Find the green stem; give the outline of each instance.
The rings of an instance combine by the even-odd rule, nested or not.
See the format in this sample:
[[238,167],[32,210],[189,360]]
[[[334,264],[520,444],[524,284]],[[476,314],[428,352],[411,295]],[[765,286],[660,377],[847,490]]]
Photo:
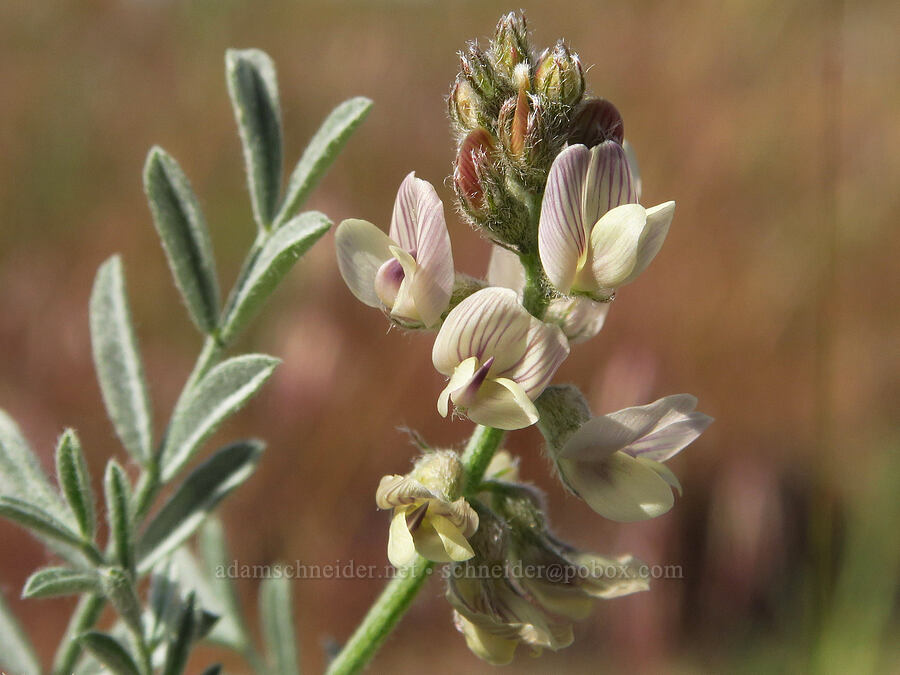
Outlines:
[[[349,675],[360,672],[371,659],[405,613],[433,570],[434,563],[418,556],[412,565],[399,571],[385,588],[341,651],[329,666],[326,675]],[[479,484],[490,461],[502,441],[505,431],[477,425],[463,454],[464,476],[463,495]]]
[[539,257],[533,254],[521,254],[520,259],[525,271],[526,283],[523,295],[523,305],[527,311],[537,318],[543,320],[550,298],[548,291],[546,279]]
[[99,618],[105,604],[105,599],[99,595],[86,595],[81,597],[71,617],[59,649],[56,654],[52,670],[53,675],[71,675],[74,669],[75,664],[81,652],[81,645],[77,637],[92,627]]

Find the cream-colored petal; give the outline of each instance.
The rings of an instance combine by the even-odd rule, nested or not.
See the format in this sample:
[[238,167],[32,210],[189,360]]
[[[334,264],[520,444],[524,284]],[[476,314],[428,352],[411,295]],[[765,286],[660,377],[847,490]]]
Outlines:
[[518,641],[514,639],[507,639],[494,635],[473,623],[454,610],[454,622],[458,630],[463,634],[468,648],[477,656],[483,660],[495,666],[506,665],[512,662]]
[[648,590],[650,586],[646,568],[643,562],[630,555],[621,556],[616,558],[605,558],[591,553],[575,552],[566,557],[583,568],[583,573],[579,575],[578,584],[582,591],[593,597],[609,599]]
[[640,462],[653,470],[675,490],[680,496],[683,492],[680,482],[674,472],[662,463],[641,457],[636,457],[636,461]]
[[537,603],[552,613],[575,620],[582,620],[590,614],[594,603],[592,598],[584,594],[578,586],[568,586],[562,583],[537,582],[527,583],[528,590],[534,597]]
[[433,347],[433,362],[436,369],[446,375],[452,374],[458,364],[469,357],[476,356],[481,365],[494,356],[493,372],[501,372],[520,359],[526,350],[528,333],[533,318],[521,305],[515,292],[509,289],[492,287],[480,290],[466,298],[449,313],[439,331]]
[[634,267],[622,285],[629,283],[644,271],[662,247],[668,232],[674,214],[675,202],[670,201],[646,210],[647,222],[639,242],[636,262]]
[[387,475],[382,478],[376,491],[376,505],[381,509],[407,506],[427,500],[439,498],[436,494],[427,488],[418,481],[408,476],[394,475]]
[[582,219],[588,228],[595,223],[607,212],[623,204],[634,203],[638,201],[625,150],[615,140],[606,140],[590,149],[591,154],[587,169],[582,202]]
[[416,547],[412,535],[409,531],[406,521],[406,508],[397,508],[394,512],[389,530],[388,557],[391,563],[396,567],[404,567],[410,565],[416,558]]
[[617,452],[599,461],[571,460],[563,459],[558,462],[559,471],[565,474],[565,482],[600,515],[619,522],[633,522],[652,518],[666,513],[675,504],[671,487],[656,471],[622,452]]
[[645,209],[638,204],[624,204],[611,210],[601,217],[591,231],[591,247],[589,264],[576,279],[575,288],[590,293],[596,292],[601,289],[616,288],[624,282],[635,267],[637,259],[639,241],[647,220]]
[[458,562],[470,559],[475,555],[474,551],[462,532],[445,518],[440,517],[432,518],[432,524],[442,543],[444,549],[450,560]]
[[493,245],[486,278],[490,286],[509,288],[520,294],[525,286],[525,272],[520,260],[516,253],[500,246]]
[[632,177],[632,181],[635,195],[635,202],[639,203],[641,201],[642,189],[642,180],[638,162],[634,149],[628,140],[623,140],[623,146],[628,162]]
[[469,383],[479,366],[477,357],[470,357],[461,362],[453,370],[449,381],[439,396],[437,404],[438,412],[445,418],[449,411],[449,403],[451,394],[455,391]]
[[562,331],[572,344],[582,343],[597,335],[604,325],[611,303],[596,302],[587,297],[580,296],[568,298],[558,298],[551,301],[545,316],[545,321],[559,325]]
[[335,242],[339,269],[344,280],[351,292],[362,302],[373,307],[382,307],[381,303],[375,292],[375,277],[382,264],[391,258],[390,247],[395,244],[388,236],[374,225],[364,220],[349,219],[342,222],[337,229],[335,236]]
[[403,270],[404,276],[393,304],[389,309],[392,317],[407,323],[417,323],[422,321],[413,294],[413,287],[417,276],[418,266],[414,258],[404,250],[395,246],[391,246],[390,251],[392,255],[400,264]]
[[466,410],[466,414],[472,421],[485,426],[508,430],[524,428],[533,424],[540,418],[537,410],[525,391],[517,382],[504,378],[485,381],[479,390],[476,402]]

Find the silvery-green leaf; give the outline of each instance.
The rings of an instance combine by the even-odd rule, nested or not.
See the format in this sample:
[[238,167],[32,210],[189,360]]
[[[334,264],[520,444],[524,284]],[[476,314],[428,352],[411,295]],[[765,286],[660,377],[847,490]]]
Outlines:
[[291,585],[289,579],[272,577],[263,580],[260,590],[260,613],[264,638],[268,659],[273,672],[282,675],[299,675],[300,671],[297,650],[293,614]]
[[140,675],[140,672],[132,656],[124,646],[115,638],[109,634],[98,631],[89,631],[82,634],[79,638],[82,645],[95,657],[116,675]]
[[249,354],[227,359],[208,372],[180,403],[174,413],[161,456],[162,480],[167,481],[174,477],[199,447],[218,427],[224,420],[243,406],[258,390],[271,374],[279,360],[265,355]]
[[222,322],[221,338],[224,343],[230,342],[275,289],[298,259],[317,241],[328,231],[332,224],[326,216],[318,212],[306,212],[294,218],[285,224],[271,236],[253,262],[246,277],[242,281]]
[[58,443],[56,457],[57,476],[59,484],[82,533],[87,540],[92,540],[96,530],[96,517],[94,503],[94,496],[86,463],[80,442],[74,430],[68,429],[61,436]]
[[275,226],[279,227],[293,217],[344,146],[352,133],[365,118],[372,105],[371,100],[361,97],[357,97],[344,102],[335,108],[326,119],[310,141],[289,180],[286,195],[275,221]]
[[13,497],[0,497],[0,516],[10,519],[57,544],[56,550],[70,561],[76,564],[81,564],[86,556],[93,562],[99,562],[101,558],[100,554],[83,541],[80,534],[54,516],[37,506]]
[[278,208],[282,176],[282,134],[278,87],[275,68],[271,58],[262,51],[254,49],[241,50],[229,49],[226,53],[226,79],[242,143],[254,216],[260,227],[268,228]]
[[117,611],[119,615],[128,626],[133,634],[143,634],[143,626],[140,601],[137,596],[132,577],[126,570],[116,567],[107,567],[100,570],[99,578],[103,593]]
[[176,611],[179,606],[179,584],[172,576],[173,563],[167,559],[151,576],[149,595],[149,607],[150,623],[148,629],[148,636],[152,639],[158,639],[163,634],[164,628],[174,620]]
[[97,663],[93,656],[85,656],[81,664],[76,668],[76,662],[82,653],[82,645],[78,638],[83,632],[96,624],[105,606],[105,598],[100,594],[81,596],[71,616],[57,651],[55,655],[51,672],[55,675],[71,675],[74,671],[81,675],[88,675],[90,663]]
[[190,645],[194,638],[196,617],[195,612],[195,597],[193,593],[189,593],[187,597],[177,624],[175,637],[169,644],[163,669],[163,675],[180,675],[184,670],[190,650]]
[[121,259],[114,255],[98,269],[90,301],[90,324],[94,363],[107,412],[123,445],[143,465],[152,455],[152,422],[151,409],[143,367],[138,351],[127,299]]
[[223,448],[193,471],[151,521],[142,536],[138,547],[139,557],[139,571],[145,571],[151,568],[155,562],[175,549],[189,537],[201,524],[210,511],[232,490],[248,478],[255,468],[264,445],[257,441],[240,441]]
[[144,186],[155,225],[162,242],[176,285],[181,293],[193,321],[202,332],[210,333],[215,329],[219,303],[218,285],[212,248],[207,227],[196,197],[184,173],[175,160],[159,147],[153,147],[149,153],[144,168]]
[[7,606],[2,594],[0,594],[0,668],[5,668],[8,672],[23,675],[40,675],[41,668],[33,647],[15,616]]
[[64,567],[50,567],[38,570],[29,577],[25,584],[22,595],[26,598],[37,598],[86,593],[100,592],[100,584],[97,574],[94,570],[76,569]]
[[134,570],[134,541],[133,520],[131,516],[131,487],[127,476],[121,466],[114,460],[110,460],[107,466],[104,478],[104,489],[106,504],[107,520],[115,558],[122,567],[127,570]]
[[29,447],[18,426],[4,411],[0,409],[0,495],[10,496],[34,504],[68,525],[76,525],[71,514],[60,497],[50,483],[37,458]]

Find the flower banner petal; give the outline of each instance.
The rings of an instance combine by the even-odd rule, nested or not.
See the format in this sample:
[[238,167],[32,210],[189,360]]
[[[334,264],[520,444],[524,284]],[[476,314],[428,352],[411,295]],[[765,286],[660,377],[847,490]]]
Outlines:
[[591,229],[605,213],[623,204],[638,203],[637,194],[626,153],[622,146],[612,140],[607,140],[591,149],[584,186],[584,194],[582,200],[582,218],[586,228]]

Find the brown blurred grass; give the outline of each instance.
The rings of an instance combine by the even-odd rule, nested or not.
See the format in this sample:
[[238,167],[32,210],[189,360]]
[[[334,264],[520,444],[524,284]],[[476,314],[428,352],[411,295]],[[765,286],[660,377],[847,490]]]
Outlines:
[[[507,445],[523,456],[523,473],[549,492],[553,521],[564,538],[602,553],[633,552],[649,562],[684,566],[685,580],[658,582],[650,594],[605,603],[578,631],[574,647],[536,661],[520,657],[517,672],[753,670],[754,664],[803,664],[842,559],[853,495],[864,490],[880,455],[897,452],[900,367],[897,276],[900,126],[898,11],[892,3],[576,2],[533,2],[525,9],[539,45],[564,35],[589,65],[588,87],[618,105],[641,163],[647,204],[675,198],[679,206],[666,248],[639,282],[621,291],[601,336],[574,351],[559,374],[589,393],[599,413],[684,390],[695,393],[717,424],[673,464],[687,491],[671,514],[650,523],[622,526],[603,521],[560,489],[548,474],[534,430],[513,434]],[[17,419],[49,468],[54,438],[67,425],[78,427],[95,474],[116,447],[92,373],[85,307],[95,269],[110,253],[121,251],[159,420],[165,420],[199,345],[173,289],[141,194],[140,171],[147,148],[158,142],[179,159],[201,197],[211,227],[223,285],[230,283],[254,231],[222,71],[225,48],[258,46],[272,54],[279,68],[288,160],[292,162],[329,108],[353,94],[376,101],[370,116],[309,203],[337,220],[354,215],[387,224],[396,187],[410,169],[432,182],[446,203],[458,268],[480,275],[488,247],[449,213],[453,194],[444,181],[453,158],[443,102],[465,39],[487,36],[506,6],[496,3],[363,3],[133,2],[0,4],[0,355],[0,404]],[[384,563],[386,522],[371,500],[378,476],[404,469],[413,451],[395,426],[414,426],[436,445],[462,443],[470,425],[442,420],[433,410],[440,379],[431,367],[429,338],[387,331],[383,317],[355,302],[337,275],[330,237],[305,258],[240,347],[275,354],[285,361],[261,396],[221,436],[262,435],[270,445],[258,474],[223,507],[235,558],[249,564],[276,561]],[[436,583],[430,586],[376,661],[375,672],[490,670],[466,652]],[[322,666],[322,641],[346,637],[381,587],[378,580],[299,582],[295,587],[305,664],[314,672]],[[3,522],[2,588],[12,599],[46,554],[20,531]],[[59,637],[71,602],[14,602],[45,656]],[[240,590],[251,608],[257,582],[246,580]]]

